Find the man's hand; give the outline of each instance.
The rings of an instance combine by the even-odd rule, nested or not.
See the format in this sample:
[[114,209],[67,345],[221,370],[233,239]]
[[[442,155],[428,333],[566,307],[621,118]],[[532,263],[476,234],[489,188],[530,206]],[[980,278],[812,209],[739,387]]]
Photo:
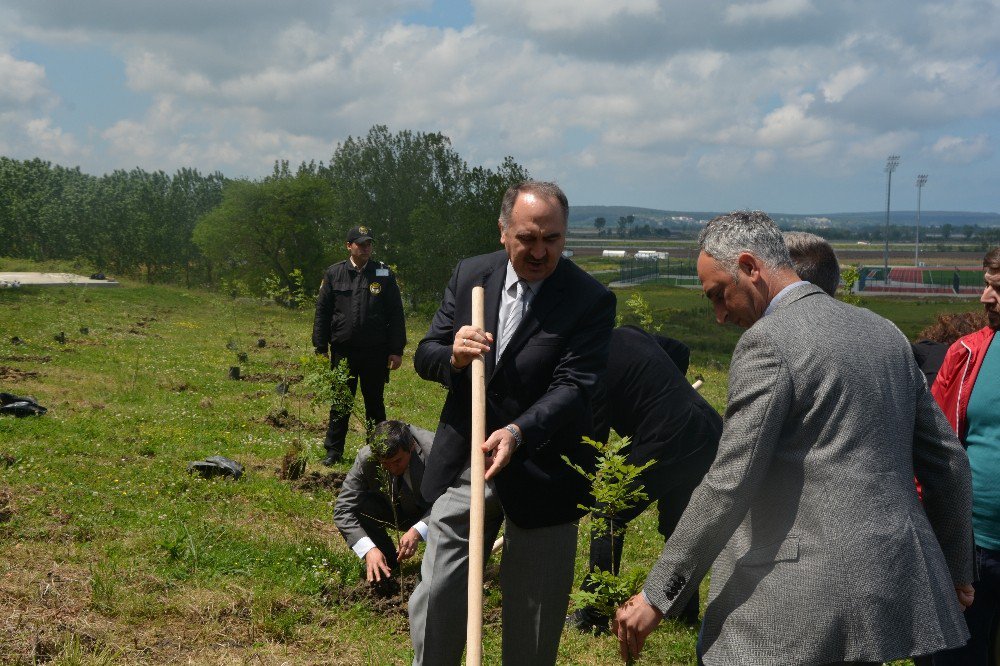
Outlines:
[[415,528],[411,528],[400,538],[399,547],[397,553],[397,560],[401,562],[416,554],[418,545],[421,540],[419,532]]
[[963,612],[971,606],[974,600],[975,591],[973,585],[969,584],[962,584],[955,587],[959,603],[961,604]]
[[[515,437],[505,427],[495,431],[487,438],[482,447],[483,452],[486,456],[486,468],[485,479],[490,480],[509,463],[516,447]],[[515,424],[514,426],[520,433],[520,428]]]
[[627,601],[616,613],[612,626],[612,632],[619,638],[621,655],[624,662],[630,659],[637,659],[647,637],[662,620],[662,614],[659,610],[648,603],[641,592]]
[[387,361],[387,365],[390,370],[396,370],[401,366],[402,358],[400,355],[389,355]]
[[381,581],[383,576],[389,578],[391,573],[384,556],[380,549],[376,547],[369,550],[365,555],[368,582],[377,582]]
[[467,366],[476,358],[482,354],[488,352],[493,341],[493,335],[477,327],[467,325],[460,328],[456,334],[452,349],[451,364],[457,369],[461,369]]

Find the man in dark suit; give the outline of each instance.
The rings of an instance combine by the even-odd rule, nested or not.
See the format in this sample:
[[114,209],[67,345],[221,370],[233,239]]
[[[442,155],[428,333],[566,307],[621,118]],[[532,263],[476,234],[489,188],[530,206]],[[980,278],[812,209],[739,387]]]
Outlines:
[[[598,401],[599,439],[607,438],[609,426],[620,436],[631,439],[626,462],[637,467],[654,460],[653,465],[642,472],[639,481],[647,497],[635,505],[607,519],[611,529],[592,537],[590,545],[590,570],[619,572],[626,526],[653,502],[657,502],[659,532],[665,539],[670,536],[690,498],[714,459],[722,429],[722,418],[697,392],[685,378],[690,354],[688,347],[677,340],[648,333],[636,327],[626,326],[613,330],[603,393],[606,398]],[[591,607],[583,607],[571,615],[567,623],[583,631],[606,632],[610,618]],[[696,592],[680,615],[687,623],[697,623],[699,614],[699,598]],[[582,586],[584,590],[594,590],[593,580],[586,578]]]
[[[594,434],[591,415],[595,388],[605,368],[614,314],[614,295],[572,263],[561,258],[567,229],[568,204],[564,193],[553,183],[527,182],[507,190],[502,203],[499,225],[503,251],[462,260],[454,271],[442,303],[416,353],[414,366],[422,377],[439,382],[449,389],[421,489],[428,500],[434,500],[420,582],[409,602],[415,664],[447,665],[460,663],[465,639],[470,484],[471,360],[484,355],[487,381],[487,459],[486,540],[492,541],[504,516],[507,520],[502,567],[504,663],[554,664],[573,577],[579,505],[591,503],[587,481],[565,463],[563,455],[587,469],[594,465],[593,450],[581,443],[582,436]],[[471,291],[476,284],[485,286],[485,331],[471,326]]]
[[[338,495],[334,510],[335,524],[351,548],[366,563],[367,581],[379,581],[401,562],[415,554],[420,540],[426,537],[426,524],[431,505],[421,496],[420,489],[426,461],[432,449],[434,433],[399,421],[383,421],[374,427],[369,443],[360,449]],[[398,551],[387,532],[387,527],[404,532],[400,538]]]

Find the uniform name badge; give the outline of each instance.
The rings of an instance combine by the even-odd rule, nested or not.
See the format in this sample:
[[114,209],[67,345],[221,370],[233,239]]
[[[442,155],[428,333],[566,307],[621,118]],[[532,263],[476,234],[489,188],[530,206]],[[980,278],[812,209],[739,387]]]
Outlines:
[[372,282],[369,286],[370,292],[374,295],[378,295],[381,291],[381,284],[377,282]]
[[389,273],[389,269],[387,268],[377,268],[375,272],[376,276],[379,277],[388,277]]

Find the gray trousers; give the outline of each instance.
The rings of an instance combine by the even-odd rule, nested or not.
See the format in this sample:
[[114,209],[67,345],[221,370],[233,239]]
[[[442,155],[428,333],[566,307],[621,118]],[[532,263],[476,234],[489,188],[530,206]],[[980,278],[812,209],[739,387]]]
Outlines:
[[[577,522],[542,528],[522,529],[507,520],[502,557],[500,580],[502,596],[503,664],[511,666],[550,666],[555,663],[573,579],[577,537]],[[414,652],[414,666],[458,666],[461,662],[466,639],[470,473],[469,469],[435,502],[430,515],[427,543],[421,566],[421,580],[409,600],[410,629]],[[484,543],[487,550],[495,539],[503,518],[502,506],[491,484],[487,484]]]

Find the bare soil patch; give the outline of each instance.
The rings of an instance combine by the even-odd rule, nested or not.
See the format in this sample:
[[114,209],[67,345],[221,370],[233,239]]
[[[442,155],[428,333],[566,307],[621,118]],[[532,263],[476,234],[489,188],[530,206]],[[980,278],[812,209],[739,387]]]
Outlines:
[[306,474],[293,482],[294,487],[302,491],[327,490],[337,493],[341,488],[346,477],[346,473],[337,471],[333,471],[325,473],[317,471],[313,471]]
[[30,362],[47,363],[52,361],[51,356],[45,355],[21,355],[14,354],[10,355],[0,355],[0,361],[17,362]]
[[8,522],[13,518],[14,513],[14,509],[11,503],[12,495],[8,488],[0,488],[0,524]]
[[355,586],[344,591],[335,598],[331,595],[327,600],[339,604],[350,604],[363,603],[370,607],[375,614],[384,617],[398,617],[404,619],[408,631],[408,600],[416,583],[416,576],[407,576],[402,587],[398,578],[398,573],[394,572],[394,576],[378,582],[369,583],[365,580],[359,581]]
[[281,409],[280,411],[272,412],[264,417],[264,422],[272,427],[280,429],[297,430],[307,429],[309,425],[294,415],[290,414],[287,409]]
[[240,376],[240,381],[259,382],[280,382],[288,384],[294,384],[302,381],[303,375],[288,375],[277,373],[266,372],[264,373],[253,373]]
[[0,366],[0,381],[11,382],[17,382],[38,377],[40,373],[33,371],[26,371],[11,367],[5,366]]

